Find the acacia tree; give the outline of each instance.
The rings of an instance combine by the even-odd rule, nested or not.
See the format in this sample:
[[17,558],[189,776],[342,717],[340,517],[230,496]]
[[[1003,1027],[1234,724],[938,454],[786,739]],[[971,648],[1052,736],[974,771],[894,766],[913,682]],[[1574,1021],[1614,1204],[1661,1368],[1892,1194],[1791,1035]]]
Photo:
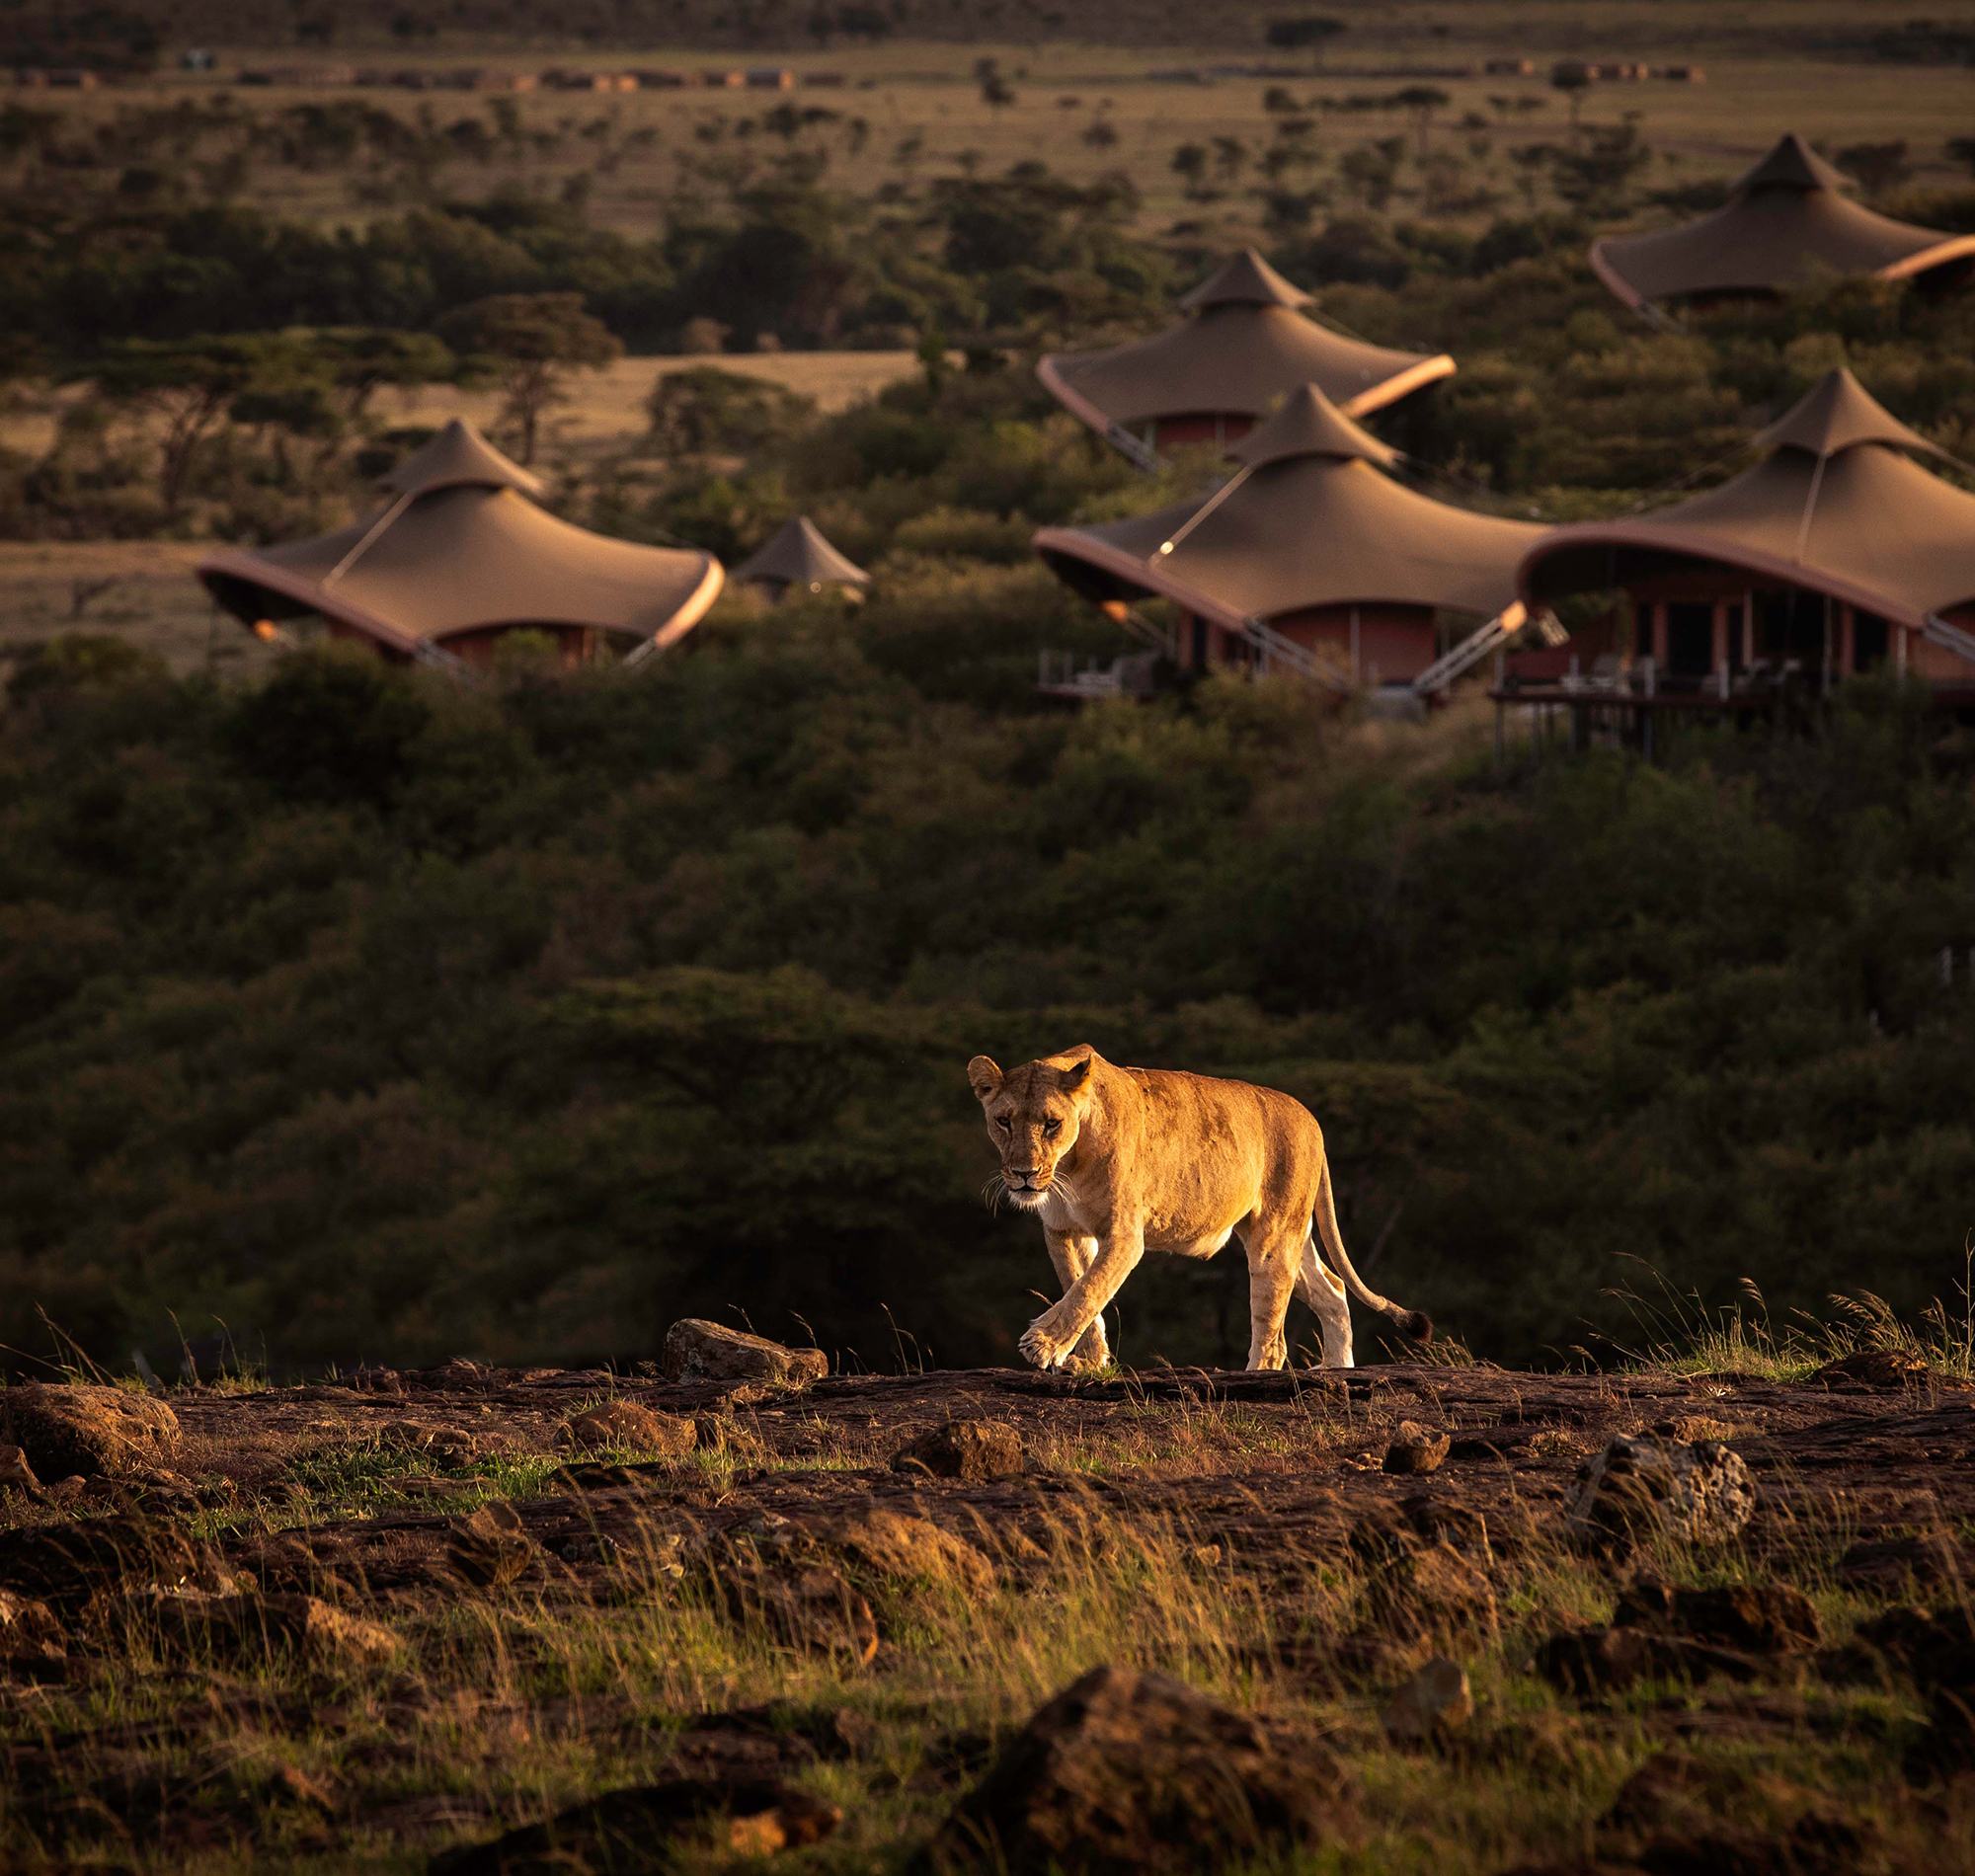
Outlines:
[[438,321],[437,334],[473,366],[498,380],[505,395],[502,417],[518,430],[517,457],[524,465],[532,460],[540,418],[549,407],[566,399],[569,374],[577,368],[600,369],[622,354],[622,345],[601,322],[585,311],[582,293],[498,294],[462,306]]
[[323,376],[305,342],[292,334],[201,336],[180,341],[126,340],[108,348],[72,378],[93,378],[103,398],[152,416],[160,426],[160,485],[167,509],[177,512],[197,451],[222,418],[240,407],[250,413],[240,421],[276,421],[276,406],[292,417],[310,403]]
[[1452,102],[1451,94],[1434,86],[1416,85],[1407,87],[1392,95],[1392,103],[1413,113],[1419,138],[1419,154],[1423,160],[1428,153],[1430,125],[1435,113]]

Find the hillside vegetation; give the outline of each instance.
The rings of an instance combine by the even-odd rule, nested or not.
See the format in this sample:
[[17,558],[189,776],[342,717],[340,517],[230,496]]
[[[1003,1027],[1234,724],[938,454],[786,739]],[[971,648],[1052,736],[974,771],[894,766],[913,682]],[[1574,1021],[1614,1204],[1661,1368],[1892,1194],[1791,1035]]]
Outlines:
[[[1746,1275],[1779,1307],[1863,1285],[1918,1307],[1958,1275],[1975,1148],[1964,1091],[1974,1039],[1975,835],[1969,756],[1891,688],[1858,689],[1816,741],[1692,740],[1664,771],[1606,754],[1494,772],[1476,723],[1406,732],[1331,727],[1290,686],[1217,680],[1160,703],[1047,715],[1019,700],[1031,644],[1068,626],[1046,576],[1025,568],[958,584],[938,572],[856,614],[816,606],[728,621],[638,683],[515,667],[496,692],[464,696],[335,652],[294,658],[252,693],[118,666],[114,648],[67,641],[17,667],[0,743],[2,1341],[46,1346],[37,1312],[113,1358],[223,1322],[281,1367],[476,1352],[515,1361],[632,1354],[678,1312],[749,1311],[770,1333],[807,1319],[844,1361],[893,1367],[896,1329],[945,1364],[1005,1360],[1048,1271],[1032,1225],[987,1214],[977,1191],[992,1164],[961,1068],[978,1050],[1008,1061],[1086,1039],[1118,1060],[1255,1076],[1304,1098],[1327,1128],[1341,1173],[1345,1230],[1382,1283],[1491,1357],[1540,1359],[1628,1325],[1607,1290],[1636,1257],[1715,1302]],[[1243,1277],[1233,1259],[1146,1273],[1123,1297],[1127,1359],[1238,1360]]]

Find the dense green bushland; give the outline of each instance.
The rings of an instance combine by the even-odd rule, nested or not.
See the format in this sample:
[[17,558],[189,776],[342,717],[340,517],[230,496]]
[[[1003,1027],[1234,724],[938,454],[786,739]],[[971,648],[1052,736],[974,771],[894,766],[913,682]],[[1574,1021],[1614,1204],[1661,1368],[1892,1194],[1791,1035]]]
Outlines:
[[[345,654],[298,656],[258,693],[173,679],[73,644],[19,667],[0,742],[1,1340],[44,1343],[38,1308],[107,1356],[223,1320],[277,1361],[641,1353],[672,1314],[745,1309],[759,1327],[893,1363],[892,1318],[944,1362],[1006,1358],[1048,1271],[1032,1224],[988,1216],[977,1191],[992,1164],[961,1068],[977,1049],[1010,1059],[1086,1038],[1120,1059],[1251,1074],[1304,1097],[1330,1130],[1350,1238],[1381,1280],[1496,1358],[1535,1358],[1625,1324],[1605,1291],[1637,1257],[1717,1301],[1745,1275],[1781,1305],[1866,1283],[1909,1308],[1952,1288],[1974,1214],[1974,819],[1969,752],[1888,688],[1857,690],[1814,741],[1693,741],[1666,770],[1600,754],[1497,774],[1457,724],[1370,747],[1286,685],[1217,680],[1159,704],[1063,715],[983,705],[914,679],[908,624],[828,607],[728,620],[640,683],[526,669],[471,696],[400,678]],[[1146,1273],[1123,1299],[1128,1358],[1239,1359],[1241,1276],[1235,1259]]]

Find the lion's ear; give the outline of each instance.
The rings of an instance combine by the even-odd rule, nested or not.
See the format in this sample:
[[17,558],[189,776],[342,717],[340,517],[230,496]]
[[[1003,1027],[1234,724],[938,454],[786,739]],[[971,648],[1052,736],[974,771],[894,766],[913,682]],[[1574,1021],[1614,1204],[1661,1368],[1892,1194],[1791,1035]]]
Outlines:
[[969,1082],[977,1096],[985,1104],[1000,1086],[1003,1078],[1002,1072],[991,1058],[982,1055],[971,1058],[967,1070]]
[[1086,1056],[1057,1071],[1058,1085],[1066,1092],[1073,1092],[1084,1084],[1090,1074],[1091,1056]]

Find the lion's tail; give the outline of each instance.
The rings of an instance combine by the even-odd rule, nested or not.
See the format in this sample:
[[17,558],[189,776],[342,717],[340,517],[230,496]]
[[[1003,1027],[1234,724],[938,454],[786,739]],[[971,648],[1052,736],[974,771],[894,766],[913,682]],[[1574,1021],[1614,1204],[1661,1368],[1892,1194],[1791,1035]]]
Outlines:
[[1405,1308],[1372,1290],[1355,1270],[1345,1250],[1335,1212],[1331,1174],[1326,1156],[1320,1175],[1313,1222],[1327,1259],[1359,1301],[1385,1317],[1407,1338],[1422,1343],[1432,1340],[1433,1324],[1424,1312]]

